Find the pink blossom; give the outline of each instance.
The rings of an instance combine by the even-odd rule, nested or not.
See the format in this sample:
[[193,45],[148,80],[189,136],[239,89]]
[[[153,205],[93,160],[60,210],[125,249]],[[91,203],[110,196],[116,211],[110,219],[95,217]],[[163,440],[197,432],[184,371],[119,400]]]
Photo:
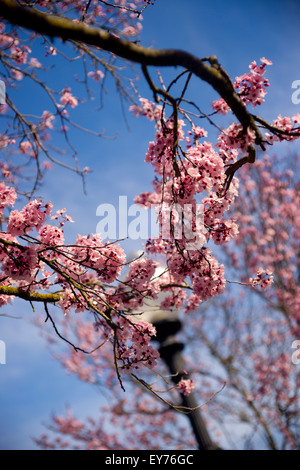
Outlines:
[[56,54],[57,56],[57,51],[55,47],[53,46],[49,46],[51,47],[46,46],[46,56],[51,55],[55,56]]
[[55,246],[59,246],[63,245],[64,241],[64,234],[61,228],[50,225],[45,225],[40,228],[39,232],[40,240],[46,245]]
[[20,70],[13,68],[11,70],[13,76],[15,80],[20,81],[24,78],[24,75]]
[[53,125],[52,122],[55,118],[55,116],[51,113],[48,111],[43,111],[43,113],[41,117],[41,121],[40,128],[43,130],[47,129],[45,128],[52,129],[53,129]]
[[4,23],[0,23],[0,46],[3,47],[11,46],[13,44],[14,40],[14,38],[5,33],[5,27]]
[[120,274],[126,261],[126,257],[124,251],[119,244],[109,244],[104,245],[99,234],[94,234],[92,237],[77,235],[76,246],[72,249],[74,260],[77,260],[83,266],[88,267],[94,270],[102,281],[110,283],[116,280]]
[[100,70],[95,70],[97,71],[92,71],[88,72],[88,76],[93,78],[94,81],[98,82],[102,79],[104,78],[104,73]]
[[192,135],[194,135],[195,140],[200,138],[203,137],[207,137],[208,134],[206,130],[197,126],[192,126],[192,131],[190,131]]
[[268,65],[272,65],[273,64],[271,60],[267,59],[264,57],[259,60],[263,63],[262,64]]
[[266,271],[261,268],[260,267],[257,271],[257,276],[254,278],[250,278],[249,281],[253,286],[261,285],[259,286],[263,289],[270,287],[274,279],[273,273],[269,271]]
[[45,212],[41,211],[42,201],[38,200],[34,200],[25,205],[21,211],[15,210],[10,213],[7,230],[11,235],[21,235],[27,233],[35,228],[38,229],[42,224],[45,220]]
[[240,149],[243,151],[247,151],[249,146],[253,144],[255,140],[255,134],[251,128],[247,128],[246,133],[242,128],[242,126],[237,123],[232,123],[218,138],[219,142],[217,146],[225,150],[230,149]]
[[44,161],[46,162],[42,162],[44,163],[42,164],[45,169],[49,170],[53,169],[53,167],[51,163],[52,162]]
[[6,148],[11,142],[12,144],[12,142],[7,135],[1,135],[0,133],[0,149]]
[[20,47],[19,47],[14,44],[14,45],[11,46],[10,50],[11,56],[15,61],[18,65],[25,64],[27,63],[28,53],[32,52],[31,51],[29,47],[24,45]]
[[230,220],[220,219],[222,220],[215,220],[213,224],[213,226],[211,232],[212,239],[214,240],[215,244],[219,245],[227,242],[234,238],[235,238],[239,231],[239,228],[237,224],[232,219]]
[[153,348],[150,344],[151,337],[156,334],[156,330],[152,325],[145,321],[131,322],[122,317],[118,317],[117,324],[121,327],[121,331],[118,335],[118,355],[121,365],[122,370],[128,373],[135,369],[139,369],[141,366],[145,366],[151,369],[155,367],[157,359],[159,358],[159,354],[157,350]]
[[7,227],[8,232],[12,234],[13,235],[19,235],[24,233],[26,228],[26,221],[25,214],[17,210],[15,210],[10,213],[8,226]]
[[138,22],[136,26],[129,25],[124,28],[122,32],[125,37],[130,37],[134,36],[138,34],[140,28],[138,27],[139,23]]
[[8,248],[9,255],[4,258],[2,262],[2,269],[4,273],[13,279],[18,280],[24,280],[30,282],[34,278],[38,264],[38,259],[37,255],[36,248],[32,246],[33,247],[22,247],[22,249],[16,247],[12,247]]
[[225,115],[230,111],[230,107],[227,104],[223,98],[219,98],[221,99],[216,100],[212,103],[212,107],[214,110],[216,112],[220,114]]
[[62,90],[62,97],[60,98],[60,102],[64,105],[66,106],[69,105],[73,108],[77,106],[78,105],[78,101],[71,93],[69,88],[66,88]]
[[192,379],[183,379],[183,377],[177,385],[178,390],[185,395],[189,395],[192,392],[196,385]]
[[25,154],[29,153],[32,154],[32,144],[28,140],[24,140],[26,141],[21,142],[19,146],[21,153]]
[[60,226],[62,226],[66,223],[64,222],[69,222],[73,223],[74,222],[71,216],[67,215],[66,213],[66,209],[64,208],[62,209],[57,210],[55,214],[51,216],[52,221],[53,220],[58,220],[60,217]]
[[30,57],[29,64],[30,66],[36,68],[41,68],[42,66],[42,65],[36,58],[32,57],[31,59]]
[[53,208],[53,204],[51,202],[47,202],[45,205],[45,212],[47,216],[50,216],[52,208]]
[[14,188],[8,186],[2,182],[0,182],[0,212],[5,207],[9,206],[13,206],[16,200],[17,196],[16,192]]
[[100,277],[104,282],[111,283],[117,279],[120,275],[126,261],[126,256],[124,250],[119,244],[111,245],[108,244],[101,249],[101,254],[103,262],[101,269],[99,271]]
[[148,284],[153,276],[157,265],[157,263],[149,258],[141,257],[131,262],[129,272],[126,278],[126,282],[130,285],[134,285],[136,289],[142,288]]
[[293,115],[292,118],[294,123],[299,124],[300,124],[300,113]]
[[140,100],[141,106],[132,105],[129,109],[134,113],[137,118],[139,115],[146,116],[148,119],[153,120],[159,120],[161,116],[162,108],[160,105],[157,105],[150,101],[144,98],[140,98]]
[[266,65],[272,65],[272,63],[269,59],[261,58],[261,66],[258,66],[254,60],[249,67],[251,72],[236,78],[234,85],[241,99],[246,105],[250,104],[254,107],[261,104],[265,101],[264,98],[266,94],[266,89],[269,85],[268,79],[264,78],[265,68]]

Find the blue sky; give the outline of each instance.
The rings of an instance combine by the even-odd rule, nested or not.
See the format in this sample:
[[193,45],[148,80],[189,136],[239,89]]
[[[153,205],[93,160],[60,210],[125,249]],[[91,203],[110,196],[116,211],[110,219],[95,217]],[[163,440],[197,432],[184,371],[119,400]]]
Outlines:
[[[264,107],[258,110],[265,119],[273,120],[278,114],[289,115],[300,113],[300,106],[291,103],[292,82],[300,78],[299,22],[300,18],[300,5],[298,1],[256,0],[249,2],[212,0],[208,2],[193,0],[156,0],[155,5],[145,10],[142,35],[142,44],[160,48],[182,48],[200,57],[211,55],[216,55],[222,65],[233,78],[246,72],[251,61],[266,57],[273,61],[273,66],[268,68],[267,76],[271,83]],[[32,308],[19,300],[11,307],[3,308],[0,313],[14,315],[19,319],[1,317],[0,337],[6,344],[6,365],[0,365],[0,449],[36,449],[31,437],[39,435],[44,429],[43,425],[53,413],[62,413],[67,405],[71,406],[81,418],[95,413],[101,403],[98,391],[66,374],[59,364],[51,359],[46,345],[37,328],[31,324],[33,317]],[[116,140],[96,139],[74,133],[73,137],[78,147],[78,157],[82,166],[89,166],[94,172],[87,178],[87,195],[83,194],[80,180],[69,172],[62,170],[49,172],[43,191],[44,200],[52,200],[56,209],[66,207],[75,221],[68,229],[68,236],[72,238],[78,234],[95,233],[97,224],[96,209],[100,203],[117,203],[119,195],[126,195],[130,204],[134,196],[142,191],[151,189],[152,169],[143,162],[148,140],[153,138],[152,127],[143,120],[136,120],[128,115],[129,131],[122,116],[119,100],[113,88],[105,99],[104,109],[91,117],[88,106],[80,111],[82,120],[98,129],[106,128],[107,135],[120,134]],[[192,84],[195,101],[204,106],[216,97],[205,83],[195,79]],[[68,69],[57,68],[55,74],[63,86],[68,83]],[[22,96],[20,104],[25,106],[39,97],[30,96],[30,88]],[[128,242],[124,246],[128,251],[136,247],[136,242]],[[299,143],[292,148],[299,151]],[[168,77],[170,71],[162,71]]]

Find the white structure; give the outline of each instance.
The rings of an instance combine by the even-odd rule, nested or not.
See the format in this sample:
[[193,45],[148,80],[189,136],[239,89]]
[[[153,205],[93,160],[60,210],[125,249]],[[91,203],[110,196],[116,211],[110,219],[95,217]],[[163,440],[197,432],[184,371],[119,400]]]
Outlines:
[[0,105],[2,105],[6,103],[6,86],[4,82],[5,81],[0,80]]
[[0,340],[0,364],[6,364],[6,346],[4,341]]

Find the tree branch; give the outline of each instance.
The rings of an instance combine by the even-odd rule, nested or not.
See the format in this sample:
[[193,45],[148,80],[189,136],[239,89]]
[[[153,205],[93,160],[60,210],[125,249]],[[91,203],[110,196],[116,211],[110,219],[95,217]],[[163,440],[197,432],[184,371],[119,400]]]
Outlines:
[[29,29],[52,38],[58,37],[65,41],[75,40],[113,53],[120,57],[136,63],[153,66],[180,66],[185,68],[213,87],[229,106],[245,130],[249,127],[254,130],[256,137],[256,143],[264,150],[263,138],[254,120],[253,116],[249,113],[237,94],[227,73],[222,69],[215,56],[209,57],[202,60],[186,51],[174,49],[157,49],[147,48],[129,41],[120,39],[104,30],[90,26],[81,22],[76,22],[69,19],[47,14],[28,8],[20,6],[13,0],[0,0],[0,16],[12,23]]
[[37,302],[44,302],[42,303],[48,302],[53,303],[57,302],[61,299],[61,295],[56,293],[52,293],[46,294],[37,292],[33,292],[25,288],[15,287],[0,285],[0,295],[6,295],[15,296],[23,299],[28,301]]

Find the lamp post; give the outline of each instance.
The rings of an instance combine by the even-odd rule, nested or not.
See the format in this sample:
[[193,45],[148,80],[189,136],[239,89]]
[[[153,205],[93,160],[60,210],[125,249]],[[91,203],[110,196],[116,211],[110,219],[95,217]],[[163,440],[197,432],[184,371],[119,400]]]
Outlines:
[[[161,357],[165,362],[171,374],[172,380],[177,385],[182,378],[186,379],[189,376],[185,370],[185,364],[181,353],[184,348],[184,344],[176,339],[175,335],[181,328],[181,322],[179,319],[165,318],[159,319],[158,317],[153,323],[157,331],[156,339],[159,343],[159,352]],[[197,442],[199,450],[217,450],[218,448],[213,443],[210,437],[193,393],[186,395],[180,392],[183,407],[189,411],[187,415],[190,421],[193,432]]]
[[[176,339],[176,334],[182,329],[182,324],[178,316],[178,312],[175,308],[170,311],[162,310],[159,305],[165,296],[165,294],[161,293],[157,302],[151,299],[145,299],[143,305],[138,313],[138,318],[142,318],[155,326],[157,333],[155,339],[159,344],[159,352],[161,357],[167,365],[174,383],[178,384],[182,378],[187,379],[188,375],[186,371],[183,357],[181,353],[184,348],[184,344]],[[221,450],[212,441],[210,437],[193,393],[186,395],[180,393],[183,407],[188,410],[187,415],[190,421],[196,441],[197,441],[199,450]],[[137,252],[131,255],[133,259],[139,256],[141,252]],[[162,268],[158,268],[155,274],[156,277]]]

